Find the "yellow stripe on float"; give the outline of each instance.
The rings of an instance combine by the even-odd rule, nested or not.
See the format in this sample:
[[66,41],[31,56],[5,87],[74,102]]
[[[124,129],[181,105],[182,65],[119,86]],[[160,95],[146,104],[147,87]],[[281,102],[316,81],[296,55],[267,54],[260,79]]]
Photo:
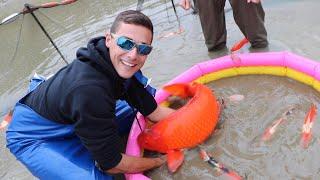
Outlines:
[[320,82],[318,80],[314,80],[313,84],[313,88],[318,91],[320,92]]
[[261,66],[257,66],[253,67],[246,67],[232,68],[226,69],[219,71],[211,73],[204,75],[195,80],[195,82],[201,83],[205,84],[215,80],[222,79],[228,77],[233,77],[239,75],[265,74],[272,75],[281,76],[285,76],[286,74],[286,67],[281,67]]
[[251,67],[239,67],[238,70],[237,70],[240,75],[258,74],[265,74],[279,76],[285,76],[286,72],[286,67],[282,67],[264,66],[253,66]]
[[228,68],[230,69],[226,69],[211,73],[205,74],[207,75],[202,76],[195,80],[195,82],[201,83],[204,84],[209,83],[209,82],[224,78],[228,77],[232,77],[238,75],[237,70],[236,72],[236,68]]
[[289,77],[290,78],[298,81],[313,87],[314,78],[301,72],[299,72],[290,68],[287,68],[287,77]]
[[204,84],[208,83],[212,81],[229,77],[233,77],[239,75],[257,75],[262,74],[280,76],[285,76],[310,86],[317,90],[318,91],[320,91],[320,82],[316,80],[312,77],[308,75],[298,71],[286,67],[272,66],[250,66],[246,67],[230,68],[222,70],[204,75],[194,81],[200,83]]

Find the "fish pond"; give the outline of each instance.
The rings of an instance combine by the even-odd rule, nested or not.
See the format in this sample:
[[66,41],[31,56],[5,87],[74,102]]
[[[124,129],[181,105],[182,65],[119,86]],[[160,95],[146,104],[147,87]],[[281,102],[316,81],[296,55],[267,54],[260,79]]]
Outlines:
[[[217,98],[223,98],[225,102],[225,106],[220,117],[221,124],[215,131],[200,147],[210,153],[214,159],[223,165],[228,169],[235,172],[245,179],[317,179],[320,175],[320,154],[317,152],[320,147],[320,118],[316,116],[314,125],[311,130],[312,132],[312,138],[307,148],[304,148],[301,144],[302,127],[306,116],[310,108],[311,104],[318,104],[320,101],[319,93],[312,88],[289,78],[265,75],[245,75],[213,81],[207,84],[214,92]],[[185,160],[182,166],[177,172],[173,174],[168,171],[165,165],[146,174],[154,179],[200,179],[228,179],[228,175],[223,173],[202,160],[199,155],[199,147],[185,150]],[[279,124],[274,133],[267,141],[262,139],[264,131],[280,118],[284,120]],[[233,99],[234,95],[243,95],[243,99]]]

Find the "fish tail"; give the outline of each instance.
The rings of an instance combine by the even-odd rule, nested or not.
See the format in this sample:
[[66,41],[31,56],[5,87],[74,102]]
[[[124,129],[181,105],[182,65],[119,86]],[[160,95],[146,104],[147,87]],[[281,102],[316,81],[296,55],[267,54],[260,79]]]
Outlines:
[[233,180],[240,180],[243,178],[235,172],[233,171],[229,171],[231,172],[227,173],[229,177]]
[[272,134],[271,135],[270,128],[268,128],[264,133],[262,137],[262,140],[265,141],[269,140],[270,139]]
[[232,171],[225,167],[225,166],[218,162],[214,159],[211,157],[210,156],[210,161],[208,162],[212,162],[212,165],[215,165],[216,169],[217,168],[224,173],[232,180],[240,180],[243,178],[234,171]]
[[168,150],[167,157],[167,163],[169,171],[173,173],[177,171],[177,170],[182,164],[184,160],[184,152],[181,150],[170,150],[169,152]]
[[177,96],[184,98],[188,97],[190,96],[190,92],[189,89],[190,85],[189,84],[185,84],[181,83],[180,84],[176,84],[168,85],[162,88],[166,91],[172,95]]
[[301,139],[301,144],[303,148],[307,148],[312,138],[312,136],[311,132],[307,133],[303,133]]

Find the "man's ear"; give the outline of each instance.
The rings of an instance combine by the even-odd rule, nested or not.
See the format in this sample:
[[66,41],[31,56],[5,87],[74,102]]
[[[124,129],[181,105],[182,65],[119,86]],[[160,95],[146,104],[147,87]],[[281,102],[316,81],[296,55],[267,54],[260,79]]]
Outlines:
[[112,38],[110,33],[108,31],[105,35],[106,41],[105,40],[105,44],[109,49],[111,45],[111,42]]

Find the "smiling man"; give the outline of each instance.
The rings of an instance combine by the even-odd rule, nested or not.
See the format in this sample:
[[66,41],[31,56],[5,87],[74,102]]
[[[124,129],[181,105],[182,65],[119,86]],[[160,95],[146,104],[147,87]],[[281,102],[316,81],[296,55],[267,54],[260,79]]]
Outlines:
[[137,112],[137,111],[155,122],[170,114],[174,110],[158,106],[153,97],[154,89],[148,85],[148,79],[142,75],[140,70],[152,50],[153,26],[149,18],[140,12],[130,10],[121,13],[117,16],[109,32],[103,37],[98,37],[90,40],[86,48],[80,48],[77,52],[77,58],[69,65],[61,69],[51,79],[34,78],[30,85],[35,85],[28,94],[17,103],[14,112],[12,121],[7,131],[7,146],[14,155],[31,171],[33,175],[41,179],[113,179],[109,174],[122,173],[131,173],[140,172],[160,166],[166,161],[162,158],[144,158],[128,156],[122,153],[121,144],[121,135],[127,133]]

